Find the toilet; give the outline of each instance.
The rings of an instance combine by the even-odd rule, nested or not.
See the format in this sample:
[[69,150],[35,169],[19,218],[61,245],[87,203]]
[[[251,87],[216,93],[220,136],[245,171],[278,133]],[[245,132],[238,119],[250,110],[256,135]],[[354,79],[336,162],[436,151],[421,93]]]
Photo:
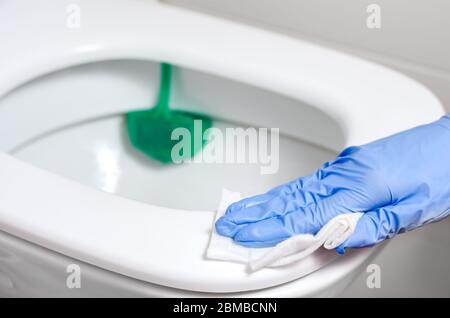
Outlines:
[[[0,5],[1,39],[7,39],[0,52],[0,296],[43,296],[74,297],[107,296],[212,297],[217,296],[280,297],[337,296],[368,265],[387,242],[372,248],[350,250],[342,257],[332,251],[320,250],[307,260],[282,268],[265,269],[249,274],[241,264],[204,259],[221,190],[227,188],[249,195],[260,193],[274,186],[308,173],[347,146],[365,143],[439,118],[445,113],[438,99],[425,87],[400,73],[359,58],[286,36],[152,1],[77,1],[81,22],[78,29],[66,26],[66,6],[57,0],[47,0],[47,6],[27,1],[8,1]],[[216,127],[274,127],[280,129],[280,162],[277,174],[261,175],[258,164],[191,164],[161,166],[131,148],[125,134],[123,115],[128,111],[147,108],[155,103],[159,82],[159,64],[162,60],[174,65],[172,104],[175,108],[204,113],[214,118]]]

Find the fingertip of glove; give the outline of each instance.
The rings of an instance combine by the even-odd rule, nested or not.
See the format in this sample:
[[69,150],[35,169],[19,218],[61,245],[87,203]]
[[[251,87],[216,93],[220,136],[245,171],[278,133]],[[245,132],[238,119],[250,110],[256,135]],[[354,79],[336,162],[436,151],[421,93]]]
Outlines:
[[232,211],[238,210],[242,208],[243,204],[242,200],[237,202],[236,202],[229,205],[226,210],[225,213],[225,214],[229,214],[234,212]]
[[227,218],[223,216],[217,220],[215,224],[215,228],[217,233],[224,236],[231,237],[234,235],[235,227],[236,229],[236,224],[235,224]]
[[342,246],[344,245],[339,245],[341,246],[336,247],[335,251],[340,255],[344,255],[346,250],[346,247]]
[[240,230],[235,234],[234,238],[235,242],[240,243],[240,244],[244,243],[244,244],[249,241],[253,241],[253,239],[251,237],[253,233],[252,232],[252,226],[248,226]]

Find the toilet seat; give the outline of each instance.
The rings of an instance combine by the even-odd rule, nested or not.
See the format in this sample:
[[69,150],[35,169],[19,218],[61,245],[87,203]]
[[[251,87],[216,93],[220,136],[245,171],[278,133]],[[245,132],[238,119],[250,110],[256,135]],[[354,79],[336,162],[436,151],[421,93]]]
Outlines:
[[[109,270],[156,284],[190,290],[206,292],[235,292],[259,289],[284,283],[304,275],[332,261],[338,255],[333,251],[323,251],[297,266],[291,266],[282,270],[266,269],[250,275],[241,264],[205,260],[204,255],[209,239],[209,233],[213,220],[213,213],[205,211],[185,211],[153,206],[101,192],[34,167],[4,154],[0,156],[2,181],[0,188],[2,230],[51,249]],[[26,200],[18,200],[17,193],[21,193]]]
[[[77,33],[52,25],[59,22],[59,13],[54,11],[24,17],[24,21],[33,21],[39,16],[38,28],[18,28],[14,39],[0,54],[0,100],[19,86],[50,72],[89,62],[119,59],[164,60],[178,65],[246,83],[313,105],[336,121],[344,133],[345,145],[359,144],[438,118],[444,111],[432,93],[414,81],[386,68],[340,53],[269,32],[151,2],[147,3],[119,1],[114,4],[119,9],[103,12],[102,2],[78,1],[87,15],[102,14],[103,21],[89,20],[88,25]],[[295,266],[281,270],[266,269],[247,276],[241,265],[203,261],[203,255],[213,218],[212,212],[175,210],[144,204],[97,191],[21,162],[6,153],[0,156],[0,230],[61,253],[100,267],[149,282],[176,288],[207,292],[236,292],[273,286],[299,278],[299,268]],[[7,152],[40,134],[91,117],[125,112],[132,106],[119,103],[111,105],[82,105],[78,108],[22,124],[20,114],[7,107],[0,107],[0,137],[0,150]],[[2,4],[6,10],[0,10],[0,20],[13,25],[6,12],[20,11],[21,2]],[[337,150],[342,146],[328,141],[326,136],[308,135],[315,142]],[[285,133],[296,135],[299,128],[287,116],[283,128]],[[333,251],[319,254],[317,260],[322,266],[337,257]],[[238,119],[243,109],[226,114],[231,118]],[[169,228],[175,237],[164,241]],[[259,120],[271,122],[269,114]],[[118,25],[120,19],[133,22]],[[316,270],[314,262],[309,268]]]

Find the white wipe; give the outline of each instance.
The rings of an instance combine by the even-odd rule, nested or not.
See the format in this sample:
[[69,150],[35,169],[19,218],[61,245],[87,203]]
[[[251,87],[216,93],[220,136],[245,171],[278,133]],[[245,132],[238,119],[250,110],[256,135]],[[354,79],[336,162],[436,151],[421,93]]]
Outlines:
[[265,248],[250,248],[239,245],[230,238],[219,235],[214,228],[215,221],[223,215],[229,205],[241,199],[240,193],[234,192],[224,189],[222,194],[222,198],[218,208],[216,214],[212,228],[210,241],[206,253],[206,257],[210,259],[242,263],[248,265],[252,271],[256,271],[264,267],[275,267],[284,266],[304,259],[309,256],[322,246],[327,249],[334,249],[346,240],[354,232],[357,222],[363,213],[351,213],[339,215],[328,222],[316,235],[302,234],[294,236],[284,241],[273,247]]

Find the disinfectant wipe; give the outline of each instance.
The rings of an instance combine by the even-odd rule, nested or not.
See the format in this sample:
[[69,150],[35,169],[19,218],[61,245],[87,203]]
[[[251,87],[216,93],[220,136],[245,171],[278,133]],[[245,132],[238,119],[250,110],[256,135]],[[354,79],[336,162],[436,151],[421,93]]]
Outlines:
[[[249,248],[237,244],[231,238],[219,235],[216,231],[213,223],[212,228],[210,241],[205,256],[209,259],[242,263],[248,265],[251,271],[256,271],[264,267],[275,267],[284,266],[304,259],[313,253],[322,246],[327,249],[334,249],[346,240],[353,233],[357,223],[363,213],[350,213],[337,216],[328,222],[316,235],[304,234],[300,234],[292,237],[284,241],[273,247],[265,248]],[[222,198],[215,216],[214,222],[223,215],[229,205],[241,199],[240,193],[230,191],[223,189]]]

